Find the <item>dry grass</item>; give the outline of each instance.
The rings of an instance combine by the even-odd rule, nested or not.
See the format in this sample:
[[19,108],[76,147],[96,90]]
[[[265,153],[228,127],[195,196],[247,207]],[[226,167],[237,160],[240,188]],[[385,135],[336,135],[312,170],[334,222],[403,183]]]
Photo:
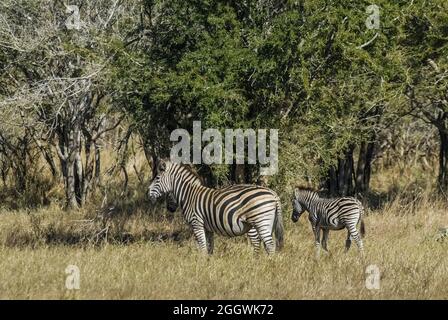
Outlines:
[[[330,255],[324,255],[316,262],[314,255],[311,232],[307,221],[303,218],[296,226],[286,220],[286,243],[284,251],[272,258],[262,255],[256,258],[245,238],[229,239],[218,237],[214,256],[205,257],[198,254],[188,229],[177,216],[172,222],[161,216],[139,212],[126,218],[118,217],[109,219],[109,237],[92,242],[92,237],[103,225],[81,223],[74,221],[89,216],[89,212],[65,213],[54,207],[31,212],[0,212],[0,298],[103,299],[285,299],[377,299],[415,299],[446,299],[448,295],[448,261],[447,257],[448,241],[435,241],[439,227],[448,226],[447,207],[442,203],[422,199],[412,205],[403,206],[398,199],[379,211],[371,212],[366,219],[367,231],[365,260],[361,261],[355,246],[347,255],[343,252],[345,232],[330,232]],[[65,289],[65,269],[70,264],[77,265],[81,272],[81,289],[73,291]],[[369,290],[365,288],[366,268],[369,264],[376,264],[381,272],[381,290]],[[285,209],[285,219],[290,215]]]
[[[217,237],[215,243],[215,254],[207,258],[198,253],[190,231],[178,214],[171,220],[163,209],[149,207],[144,198],[144,190],[133,174],[130,183],[130,192],[120,201],[122,180],[119,176],[104,182],[111,185],[116,178],[116,185],[108,195],[116,210],[92,221],[86,221],[98,216],[97,207],[93,204],[78,212],[65,212],[61,210],[61,189],[56,185],[48,192],[59,196],[52,196],[52,205],[28,210],[14,208],[10,205],[17,201],[14,197],[5,198],[0,207],[0,299],[45,299],[243,299],[448,299],[448,237],[439,238],[439,228],[448,227],[448,206],[446,201],[434,199],[432,191],[434,172],[423,172],[418,168],[393,168],[375,172],[372,186],[375,192],[370,195],[370,207],[366,218],[367,236],[365,240],[366,256],[361,260],[355,245],[348,254],[344,254],[345,231],[330,232],[330,255],[323,254],[319,260],[315,260],[311,229],[305,216],[295,225],[289,221],[290,212],[288,195],[283,193],[286,246],[280,254],[269,258],[265,254],[255,257],[245,237],[233,239]],[[67,290],[65,286],[67,265],[79,266],[81,279],[80,290]],[[367,265],[377,265],[381,273],[380,290],[368,290],[365,285]],[[141,154],[128,167],[131,174],[134,166],[145,174],[146,163]],[[93,201],[100,204],[102,195]],[[105,156],[105,163],[113,161]]]

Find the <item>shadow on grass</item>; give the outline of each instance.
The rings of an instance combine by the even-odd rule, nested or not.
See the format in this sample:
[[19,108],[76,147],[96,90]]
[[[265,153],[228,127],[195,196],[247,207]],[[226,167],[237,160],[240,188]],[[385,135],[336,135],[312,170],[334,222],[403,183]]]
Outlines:
[[46,196],[45,189],[47,187],[43,187],[39,190],[31,190],[19,192],[16,188],[2,186],[0,189],[0,203],[3,208],[10,211],[15,211],[23,209],[34,209],[40,207],[48,207],[51,203],[50,199]]
[[393,202],[399,195],[399,194],[398,190],[396,190],[392,189],[387,192],[377,192],[369,191],[365,194],[359,197],[358,198],[363,202],[364,206],[365,206],[371,210],[382,210],[389,203]]
[[152,230],[147,230],[137,233],[126,232],[120,233],[112,229],[106,229],[87,231],[82,231],[74,229],[58,229],[50,227],[42,231],[41,235],[37,235],[33,232],[11,232],[5,237],[4,246],[11,248],[24,248],[28,247],[35,248],[42,246],[64,246],[93,247],[101,247],[107,244],[122,245],[126,245],[136,243],[145,243],[150,242],[157,243],[172,242],[181,245],[191,237],[192,233],[185,228],[176,229],[172,231]]
[[409,184],[404,188],[394,184],[389,187],[387,191],[383,192],[370,191],[363,195],[358,197],[366,207],[372,210],[382,210],[391,204],[397,202],[402,206],[414,206],[422,201],[431,201],[435,202],[440,201],[445,201],[443,196],[435,186],[432,188],[425,188],[414,182]]
[[192,231],[181,221],[179,212],[176,216],[165,209],[164,198],[153,206],[141,193],[130,197],[119,197],[108,203],[103,203],[100,208],[91,204],[82,209],[81,214],[71,215],[67,212],[57,212],[52,213],[44,210],[27,213],[27,219],[23,222],[14,226],[5,232],[2,242],[7,247],[33,247],[58,245],[88,247],[100,247],[106,244],[125,245],[135,243],[156,242],[171,242],[181,245],[192,236]]

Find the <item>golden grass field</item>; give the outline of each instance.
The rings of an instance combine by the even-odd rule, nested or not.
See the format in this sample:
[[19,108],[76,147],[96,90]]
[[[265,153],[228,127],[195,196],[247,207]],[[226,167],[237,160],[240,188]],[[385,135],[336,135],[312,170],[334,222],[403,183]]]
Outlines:
[[[256,258],[246,237],[232,238],[215,237],[215,252],[210,258],[198,253],[189,229],[178,211],[172,220],[163,207],[151,208],[142,195],[131,194],[129,200],[114,214],[91,221],[97,214],[97,207],[92,204],[79,211],[65,212],[55,203],[41,208],[12,210],[0,205],[0,299],[448,299],[448,237],[440,237],[439,228],[448,227],[448,206],[446,202],[434,196],[429,187],[432,182],[422,183],[419,177],[410,178],[413,170],[405,173],[394,170],[376,176],[372,184],[374,192],[386,194],[378,208],[367,208],[365,248],[365,258],[361,258],[354,244],[347,255],[344,251],[346,231],[330,231],[329,254],[322,253],[320,260],[315,258],[312,233],[305,213],[296,225],[291,222],[288,195],[283,198],[283,210],[285,229],[285,245],[283,251],[270,258],[264,252]],[[80,290],[68,290],[65,284],[67,275],[65,271],[68,265],[76,265],[80,271]],[[380,290],[366,289],[366,267],[374,264],[380,269]],[[393,197],[384,190],[399,190]],[[424,187],[413,187],[416,181]]]
[[[73,221],[84,217],[87,213],[67,213],[51,208],[30,212],[1,212],[0,283],[0,299],[188,299],[446,299],[448,295],[448,241],[436,241],[437,230],[448,223],[446,208],[439,202],[424,201],[414,205],[413,213],[408,212],[397,201],[378,211],[370,211],[366,219],[367,232],[365,260],[361,259],[355,246],[348,254],[344,254],[345,231],[330,233],[330,255],[322,254],[319,260],[315,259],[311,232],[307,220],[302,218],[295,226],[288,220],[289,212],[285,212],[286,241],[284,249],[280,254],[269,258],[265,254],[255,257],[245,238],[229,239],[217,237],[214,256],[205,257],[198,253],[186,227],[179,216],[172,221],[149,215],[133,215],[120,226],[112,225],[110,230],[117,229],[133,234],[136,238],[131,241],[109,239],[107,244],[82,241],[82,234],[88,231],[84,222]],[[366,266],[376,264],[381,272],[380,290],[367,290],[365,284]],[[80,270],[80,290],[65,289],[65,267],[76,264]],[[64,244],[71,237],[72,244]]]

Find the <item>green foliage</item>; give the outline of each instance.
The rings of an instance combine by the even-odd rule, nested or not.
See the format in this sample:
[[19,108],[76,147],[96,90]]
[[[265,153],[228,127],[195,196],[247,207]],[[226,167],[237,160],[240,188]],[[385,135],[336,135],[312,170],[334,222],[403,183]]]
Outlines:
[[[197,0],[192,2],[178,1],[163,2],[147,1],[146,8],[150,15],[152,32],[133,46],[116,49],[119,53],[114,65],[113,82],[117,92],[126,92],[125,104],[150,144],[164,144],[167,152],[169,132],[175,128],[191,128],[192,120],[202,120],[203,128],[279,128],[283,157],[280,167],[290,168],[293,162],[300,164],[294,172],[307,172],[317,180],[348,146],[368,140],[381,124],[394,119],[394,112],[404,103],[403,92],[407,77],[405,61],[422,61],[441,52],[430,48],[445,42],[447,33],[445,4],[441,1],[432,2],[430,15],[426,15],[428,2],[418,1],[410,5],[404,1],[393,2],[379,1],[381,29],[372,31],[366,27],[368,1],[353,1],[346,3],[335,1],[262,1],[246,2]],[[408,50],[419,53],[408,60]],[[427,50],[415,50],[415,44],[427,47]]]
[[[272,181],[280,185],[289,184],[298,179],[311,179],[317,183],[349,148],[377,139],[378,133],[409,110],[408,87],[412,86],[419,98],[443,100],[448,88],[447,80],[448,6],[444,0],[424,1],[374,1],[380,11],[380,29],[369,29],[366,25],[370,1],[362,0],[343,2],[334,0],[278,1],[143,0],[134,5],[132,1],[122,1],[123,10],[106,30],[98,27],[97,15],[85,6],[81,6],[81,16],[88,20],[87,27],[78,32],[65,29],[58,33],[59,37],[50,37],[58,50],[55,54],[44,44],[27,54],[19,54],[10,48],[0,52],[0,64],[2,68],[12,61],[28,70],[28,74],[17,68],[15,76],[37,78],[46,76],[39,64],[26,61],[47,61],[46,70],[64,59],[66,65],[76,65],[74,69],[62,68],[67,74],[58,75],[75,77],[88,74],[92,65],[103,66],[100,77],[95,78],[95,87],[106,92],[115,108],[131,116],[133,128],[140,133],[148,150],[158,156],[167,156],[171,144],[169,138],[171,131],[177,128],[191,129],[194,120],[202,120],[202,128],[276,128],[280,129],[280,174]],[[39,6],[23,0],[20,9],[9,8],[10,12],[25,23],[27,14],[41,24],[51,15],[40,13]],[[227,165],[200,169],[209,172],[217,182],[231,178]],[[15,88],[7,76],[1,75],[0,95],[8,95]],[[60,18],[64,11],[59,3],[52,8],[53,15]],[[445,102],[427,112],[447,111]],[[429,59],[436,64],[438,71],[428,63]]]

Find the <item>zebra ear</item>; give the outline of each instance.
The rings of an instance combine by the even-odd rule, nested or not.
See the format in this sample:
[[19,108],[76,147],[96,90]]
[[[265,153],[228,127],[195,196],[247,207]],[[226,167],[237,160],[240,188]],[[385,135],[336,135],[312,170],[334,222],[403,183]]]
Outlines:
[[297,200],[298,196],[298,190],[296,187],[294,190],[294,196]]
[[158,171],[160,172],[164,172],[166,169],[166,162],[164,160],[160,160],[158,167]]

